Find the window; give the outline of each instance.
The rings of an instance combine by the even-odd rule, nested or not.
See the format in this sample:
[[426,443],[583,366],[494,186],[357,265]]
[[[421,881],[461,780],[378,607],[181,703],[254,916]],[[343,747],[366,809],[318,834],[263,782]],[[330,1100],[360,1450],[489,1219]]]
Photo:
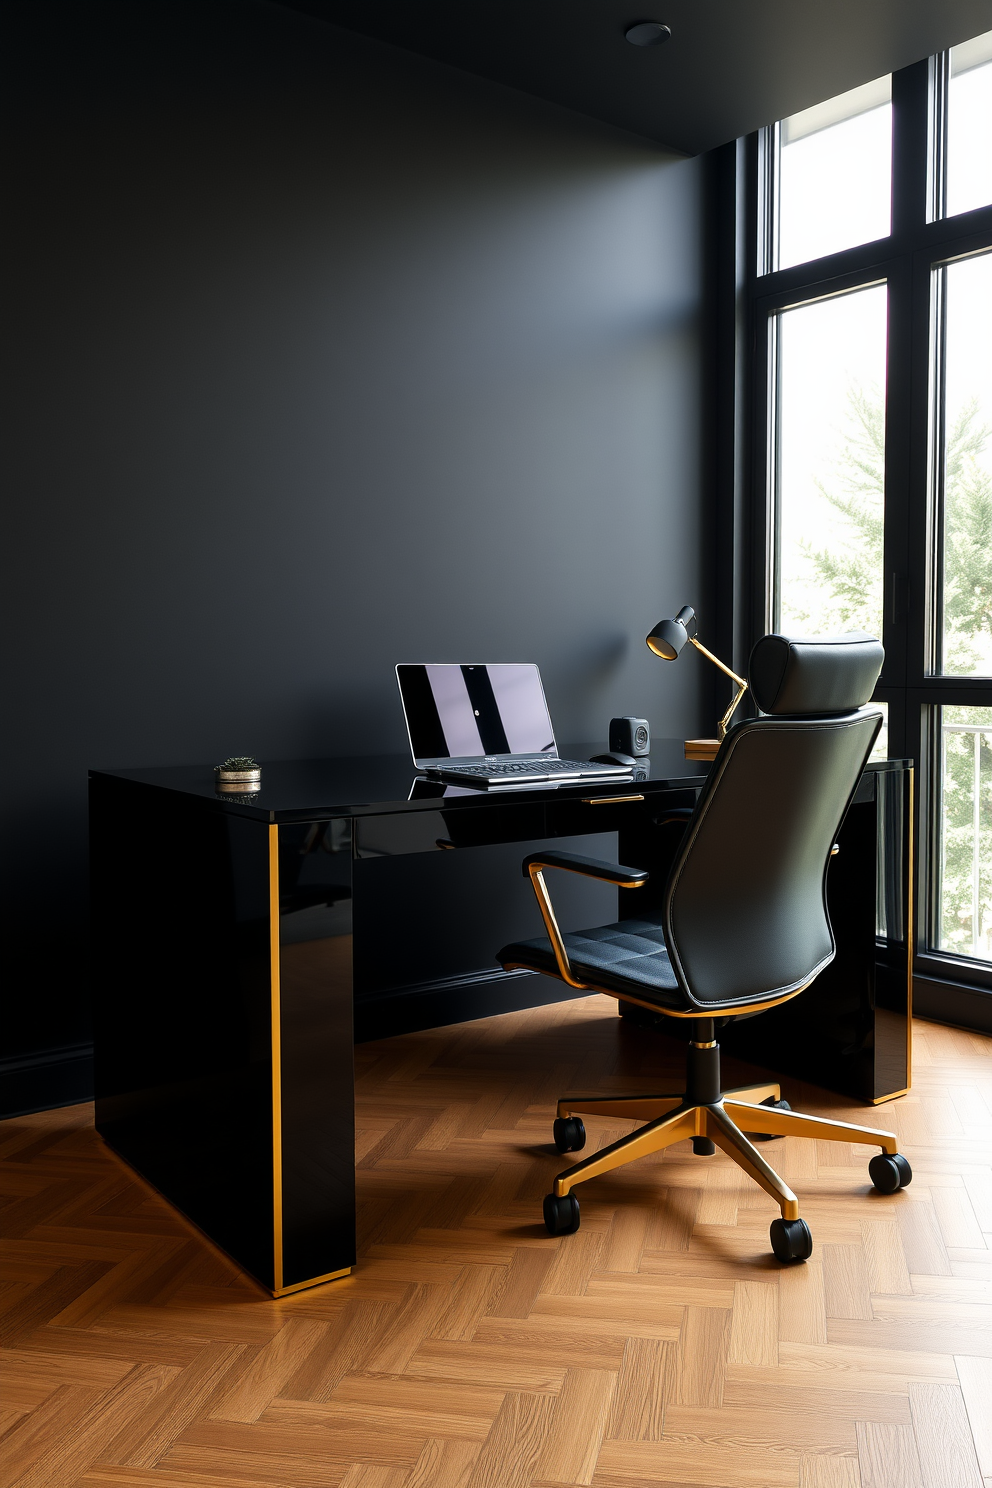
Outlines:
[[933,299],[939,321],[934,422],[937,445],[934,464],[938,482],[934,497],[939,522],[938,589],[936,604],[941,616],[938,670],[948,675],[992,677],[992,389],[992,254],[985,254],[936,269]]
[[777,168],[777,254],[773,251],[772,266],[782,268],[818,258],[841,249],[887,236],[890,230],[891,121],[891,80],[888,76],[783,120],[778,129]]
[[737,658],[768,627],[809,634],[858,628],[882,636],[887,658],[874,700],[884,706],[889,753],[917,761],[918,861],[917,973],[992,991],[992,39],[990,34],[782,121],[736,148],[736,219],[754,226],[743,265],[745,320],[733,323],[734,356],[750,366],[748,400],[726,400],[736,437],[723,486],[746,517],[741,543],[725,561],[728,573],[754,575],[736,609]]
[[939,950],[992,963],[992,707],[940,708],[940,806],[936,814],[940,825],[940,872],[938,877],[934,940]]
[[947,119],[946,176],[947,214],[954,215],[992,203],[992,31],[952,49],[949,55],[949,78],[947,90]]
[[777,402],[775,505],[777,516],[777,579],[772,585],[772,627],[803,634],[830,634],[859,629],[880,636],[882,627],[886,310],[886,287],[880,285],[779,313],[775,329]]

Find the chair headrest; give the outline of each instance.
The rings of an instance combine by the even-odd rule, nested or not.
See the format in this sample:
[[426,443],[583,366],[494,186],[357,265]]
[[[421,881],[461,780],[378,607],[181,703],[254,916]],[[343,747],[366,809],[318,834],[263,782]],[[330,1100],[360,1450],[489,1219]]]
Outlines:
[[754,645],[749,662],[749,686],[756,704],[766,714],[794,716],[850,712],[864,705],[870,698],[882,667],[884,650],[880,642],[864,633],[857,632],[838,636],[801,638],[774,634],[765,635]]

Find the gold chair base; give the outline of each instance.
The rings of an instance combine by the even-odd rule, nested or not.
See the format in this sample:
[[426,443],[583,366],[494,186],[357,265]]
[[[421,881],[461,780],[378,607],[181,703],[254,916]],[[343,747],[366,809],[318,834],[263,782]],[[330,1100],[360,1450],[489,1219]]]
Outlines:
[[878,1146],[890,1156],[898,1153],[896,1134],[761,1105],[763,1099],[780,1099],[780,1085],[772,1082],[731,1089],[713,1104],[686,1104],[683,1095],[671,1093],[604,1097],[570,1097],[558,1101],[557,1113],[560,1118],[584,1114],[645,1120],[648,1124],[571,1167],[554,1180],[553,1193],[562,1198],[580,1183],[691,1137],[706,1138],[715,1143],[778,1203],[784,1221],[799,1219],[799,1204],[794,1193],[760,1154],[736,1122],[746,1123],[748,1130],[774,1136],[798,1136]]

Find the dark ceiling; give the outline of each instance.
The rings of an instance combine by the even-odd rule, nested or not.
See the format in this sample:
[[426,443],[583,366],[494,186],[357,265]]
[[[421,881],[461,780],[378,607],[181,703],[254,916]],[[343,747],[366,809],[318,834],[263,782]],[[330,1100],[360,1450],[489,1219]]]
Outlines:
[[[767,0],[629,0],[322,0],[281,0],[297,10],[514,87],[648,137],[687,154],[701,152],[992,28],[992,0]],[[669,25],[672,38],[659,46],[635,47],[623,39],[630,24],[648,19]]]

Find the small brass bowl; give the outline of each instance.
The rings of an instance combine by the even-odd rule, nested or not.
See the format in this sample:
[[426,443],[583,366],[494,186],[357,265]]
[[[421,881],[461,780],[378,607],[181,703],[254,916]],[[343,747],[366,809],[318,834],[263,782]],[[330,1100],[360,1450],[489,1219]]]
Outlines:
[[261,783],[261,769],[257,768],[246,770],[226,770],[219,766],[214,771],[217,790],[227,793],[232,792],[257,792]]

